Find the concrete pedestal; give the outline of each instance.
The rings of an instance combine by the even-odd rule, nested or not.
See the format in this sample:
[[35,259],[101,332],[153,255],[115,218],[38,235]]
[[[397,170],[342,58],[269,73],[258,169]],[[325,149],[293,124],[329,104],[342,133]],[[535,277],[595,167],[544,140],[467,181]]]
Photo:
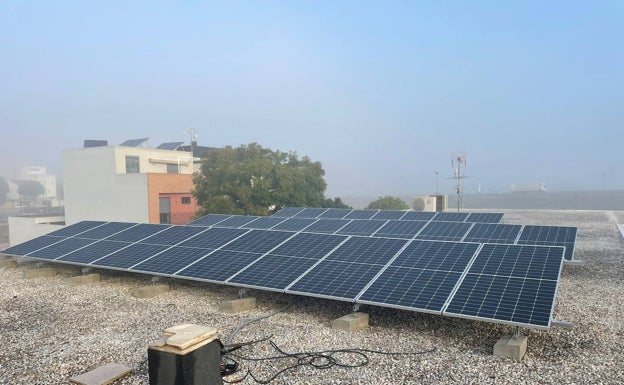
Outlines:
[[219,310],[223,312],[230,313],[237,313],[253,309],[256,307],[256,298],[252,297],[245,298],[234,300],[224,302],[219,305]]
[[100,274],[86,274],[88,275],[84,275],[72,277],[67,280],[68,284],[71,286],[77,286],[95,283],[99,282],[101,279]]
[[6,259],[4,260],[0,260],[0,268],[8,268],[6,269],[12,268],[16,268],[18,267],[18,263],[17,260],[13,259]]
[[511,358],[515,360],[520,361],[526,353],[527,343],[528,337],[520,335],[522,336],[504,336],[495,344],[493,353],[495,356],[502,357]]
[[158,285],[150,285],[141,287],[136,289],[132,291],[132,295],[137,298],[150,298],[169,291],[169,286],[166,284],[160,284]]
[[45,277],[52,277],[56,276],[58,272],[57,269],[53,268],[38,268],[33,269],[24,269],[22,270],[23,278],[26,279],[31,279]]
[[356,312],[342,317],[332,321],[332,328],[338,330],[349,332],[353,332],[367,328],[369,323],[369,315],[366,313]]

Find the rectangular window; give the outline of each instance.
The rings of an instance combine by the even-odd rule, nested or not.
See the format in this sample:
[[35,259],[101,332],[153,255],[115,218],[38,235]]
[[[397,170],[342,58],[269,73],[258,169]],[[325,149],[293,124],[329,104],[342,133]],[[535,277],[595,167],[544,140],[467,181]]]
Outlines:
[[187,205],[191,204],[191,197],[182,197],[181,200],[181,204]]
[[138,156],[127,156],[125,157],[126,165],[126,173],[140,173],[140,161]]
[[177,164],[173,164],[167,163],[167,173],[170,174],[179,174],[179,168]]
[[167,224],[171,223],[171,215],[170,202],[170,198],[166,197],[160,197],[159,200],[159,213],[160,223],[163,224]]

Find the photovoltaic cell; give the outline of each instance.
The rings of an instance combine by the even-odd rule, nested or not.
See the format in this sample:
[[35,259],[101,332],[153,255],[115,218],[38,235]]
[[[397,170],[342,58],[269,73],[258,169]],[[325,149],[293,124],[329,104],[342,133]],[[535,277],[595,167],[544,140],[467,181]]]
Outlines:
[[369,219],[371,218],[379,212],[379,210],[353,210],[343,218],[346,219]]
[[139,224],[118,233],[107,238],[107,240],[121,241],[126,242],[137,242],[148,237],[153,235],[170,227],[172,227],[168,225],[150,224]]
[[258,253],[265,253],[272,249],[287,239],[293,236],[295,233],[288,232],[265,230],[251,230],[251,231],[224,246],[223,249],[233,251],[240,251]]
[[340,219],[348,214],[353,210],[347,209],[330,208],[319,216],[319,218],[334,219]]
[[376,232],[380,228],[388,221],[378,220],[354,220],[349,223],[336,232],[337,234],[354,235],[369,236]]
[[410,239],[415,237],[418,232],[427,224],[427,221],[410,221],[394,220],[390,220],[382,227],[377,231],[374,234],[375,237],[393,237]]
[[203,249],[216,249],[220,247],[250,231],[246,229],[222,228],[210,228],[202,233],[179,244],[179,246],[202,248]]
[[100,240],[117,233],[127,229],[136,225],[135,223],[111,222],[100,225],[94,228],[78,234],[74,236],[81,238]]
[[194,221],[193,221],[188,225],[199,226],[211,226],[223,221],[224,220],[231,217],[231,215],[219,214],[209,214],[199,218]]
[[165,142],[167,143],[163,143],[158,146],[157,149],[170,150],[175,150],[185,142]]
[[259,217],[257,219],[242,226],[242,228],[265,229],[270,229],[273,227],[286,220],[286,218],[274,217]]
[[206,228],[189,226],[171,226],[151,236],[141,240],[140,243],[157,244],[161,245],[172,246],[189,239],[202,232],[207,231]]
[[304,208],[290,207],[285,207],[276,212],[276,213],[272,214],[272,216],[277,217],[289,218],[293,217],[298,213],[304,210]]
[[53,236],[63,236],[67,237],[76,235],[102,225],[106,223],[101,221],[82,221],[75,224],[67,226],[61,229],[55,231],[46,235]]
[[268,254],[229,280],[228,282],[263,288],[278,290],[283,290],[317,261],[312,259],[301,258],[280,256]]
[[462,273],[465,269],[475,253],[480,244],[474,243],[440,242],[436,241],[424,241],[414,240],[402,251],[392,263],[391,266],[397,267],[416,268],[435,270],[450,271]]
[[272,228],[272,230],[298,231],[300,231],[304,229],[308,226],[316,221],[316,219],[308,218],[289,218],[282,222]]
[[324,208],[306,208],[294,215],[293,218],[316,218],[323,214],[328,209]]
[[339,230],[350,222],[349,220],[335,219],[318,219],[318,220],[305,228],[305,231],[308,232],[327,233],[331,234]]
[[201,259],[197,262],[185,268],[175,275],[181,277],[187,277],[197,279],[206,280],[214,282],[222,282],[230,277],[263,255],[261,254],[222,250],[217,250]]
[[469,214],[469,213],[444,212],[438,212],[433,218],[434,221],[441,221],[458,222],[462,222],[466,220]]
[[408,211],[392,210],[382,210],[378,212],[370,219],[392,220],[398,220],[402,218],[407,212]]
[[566,249],[564,258],[567,260],[572,260],[573,258],[575,242],[577,234],[577,227],[544,226],[526,225],[523,229],[517,243],[520,244],[535,245],[558,246],[564,246]]
[[213,250],[183,247],[176,246],[166,250],[159,254],[132,267],[133,270],[152,272],[161,274],[172,275],[181,269],[198,260]]
[[429,240],[452,241],[459,242],[468,231],[473,224],[472,223],[456,222],[431,222],[426,226],[424,227],[416,238],[418,239]]
[[88,245],[94,242],[94,240],[87,239],[73,238],[67,238],[57,243],[55,243],[43,248],[32,252],[27,255],[30,257],[34,257],[44,259],[54,259],[58,258],[78,249]]
[[129,246],[101,259],[92,262],[93,265],[123,269],[128,269],[132,266],[145,260],[168,248],[167,246],[148,244],[133,244]]
[[522,225],[501,224],[485,223],[475,223],[464,239],[465,242],[493,243],[514,244],[522,228]]
[[403,217],[401,217],[401,220],[423,220],[428,221],[432,219],[436,214],[435,212],[427,212],[411,211],[407,211]]
[[22,256],[26,256],[33,252],[37,250],[61,241],[65,239],[65,237],[51,236],[46,235],[24,242],[8,248],[1,252],[8,255]]
[[532,246],[516,245],[486,244],[479,253],[477,257],[471,266],[469,273],[484,275],[510,276],[522,278],[539,279],[558,280],[562,262],[558,257],[562,257],[563,249],[559,247]]
[[255,216],[231,216],[231,217],[224,220],[215,225],[217,227],[241,227],[254,220],[259,218],[261,217]]
[[130,243],[124,242],[102,240],[91,244],[78,250],[73,251],[58,259],[60,261],[73,262],[75,263],[88,264],[96,260],[104,257],[110,254],[130,245]]
[[403,239],[382,238],[352,237],[344,243],[326,258],[328,260],[333,260],[345,262],[352,262],[385,265],[408,241]]
[[486,223],[495,223],[497,224],[501,222],[504,215],[503,213],[470,213],[465,222]]
[[270,253],[274,255],[300,257],[315,259],[320,259],[330,252],[347,238],[346,236],[330,235],[303,233],[299,233],[281,245]]

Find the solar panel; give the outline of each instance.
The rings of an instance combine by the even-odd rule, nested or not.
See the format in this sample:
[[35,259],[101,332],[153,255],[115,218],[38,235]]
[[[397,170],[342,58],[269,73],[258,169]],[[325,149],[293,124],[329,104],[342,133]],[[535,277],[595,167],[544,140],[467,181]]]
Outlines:
[[246,229],[222,228],[210,228],[202,233],[179,244],[179,246],[202,248],[203,249],[216,249],[220,247],[250,231]]
[[190,222],[189,225],[202,226],[211,226],[231,217],[231,215],[219,214],[209,214],[199,218],[194,221]]
[[127,140],[120,144],[119,146],[136,147],[137,147],[148,140],[150,138],[140,138],[138,139],[133,139]]
[[170,226],[172,227],[167,227],[163,230],[158,232],[155,234],[141,240],[140,243],[157,244],[169,246],[172,246],[189,239],[206,230],[204,227],[181,226]]
[[276,213],[272,214],[272,216],[277,217],[289,218],[293,217],[298,213],[304,210],[304,208],[290,207],[285,207],[276,212]]
[[43,259],[55,259],[63,256],[78,249],[88,245],[94,242],[94,240],[87,239],[73,238],[67,238],[59,242],[55,243],[48,246],[35,251],[29,253],[28,256]]
[[172,226],[167,225],[148,224],[136,224],[138,225],[129,228],[113,235],[108,237],[107,240],[121,241],[126,242],[137,242],[153,235]]
[[66,238],[62,237],[44,235],[40,237],[24,242],[8,248],[1,252],[8,255],[22,256],[26,256],[35,251],[41,249],[45,247],[61,241]]
[[444,312],[445,315],[458,316],[480,320],[508,323],[514,325],[541,328],[550,327],[559,277],[563,260],[564,249],[560,247],[549,247],[537,246],[485,244],[477,256],[452,298]]
[[132,267],[133,270],[151,272],[169,275],[173,274],[204,256],[213,250],[184,247],[177,246],[168,249],[159,254],[140,263]]
[[428,221],[432,219],[436,214],[435,212],[427,212],[411,211],[407,211],[401,219],[402,220],[423,220]]
[[231,242],[223,246],[224,249],[234,251],[240,251],[258,253],[265,253],[277,246],[284,241],[294,235],[294,233],[288,232],[265,230],[252,230]]
[[420,232],[416,238],[426,240],[455,241],[457,242],[462,240],[462,239],[469,230],[473,224],[472,223],[458,222],[429,222]]
[[393,237],[410,239],[415,237],[419,232],[428,222],[426,221],[409,221],[395,220],[391,220],[374,233],[375,236],[384,237]]
[[470,213],[465,222],[486,223],[500,223],[504,215],[503,213]]
[[345,209],[331,208],[319,215],[319,218],[334,219],[341,219],[352,211],[351,209]]
[[343,218],[345,219],[370,219],[380,211],[378,210],[353,210],[348,214]]
[[167,143],[163,143],[158,146],[157,149],[170,150],[175,150],[185,142],[165,142]]
[[58,259],[59,261],[74,262],[74,263],[87,264],[91,263],[110,254],[130,245],[128,242],[124,242],[101,240],[71,252]]
[[522,225],[501,224],[485,223],[475,223],[464,239],[465,242],[495,243],[510,244],[514,244],[522,228]]
[[240,227],[259,218],[261,218],[257,216],[231,216],[231,217],[224,220],[215,225],[215,226],[222,227]]
[[469,214],[469,213],[446,212],[438,212],[432,219],[436,221],[442,221],[459,222],[463,222],[468,218]]
[[317,261],[312,259],[273,255],[269,254],[260,259],[227,281],[229,283],[234,283],[249,287],[253,287],[276,290],[283,290]]
[[148,244],[133,244],[129,246],[91,263],[93,265],[121,269],[127,269],[167,249],[168,246]]
[[380,220],[353,220],[340,229],[336,234],[358,235],[365,236],[369,236],[374,233],[384,225],[386,224],[386,221]]
[[402,218],[406,213],[406,211],[394,210],[382,210],[378,212],[370,219],[394,220],[397,220]]
[[254,261],[262,256],[262,254],[233,251],[223,250],[217,250],[178,272],[176,276],[221,283]]
[[258,217],[258,218],[242,226],[242,228],[265,229],[270,229],[282,222],[286,220],[286,218],[276,217]]
[[382,238],[352,237],[326,257],[327,260],[336,260],[346,262],[353,262],[374,264],[385,265],[408,241],[403,239]]
[[305,228],[305,232],[333,233],[341,229],[350,222],[349,220],[337,219],[318,219],[318,220]]
[[306,208],[294,215],[293,218],[316,218],[318,217],[326,211],[327,211],[327,208]]
[[558,246],[564,246],[566,249],[564,258],[567,260],[572,260],[574,252],[576,236],[577,236],[577,227],[543,226],[525,225],[517,242],[519,244],[535,245]]
[[109,222],[88,230],[75,235],[75,236],[80,238],[95,239],[102,239],[120,232],[136,225],[136,223],[110,222]]
[[463,272],[478,248],[479,244],[475,243],[464,243],[414,240],[395,258],[391,265],[396,267],[415,268],[444,271]]
[[308,218],[289,218],[282,222],[272,228],[272,230],[298,231],[302,230],[308,226],[316,221],[316,219]]
[[53,236],[62,236],[67,237],[76,235],[87,231],[97,227],[105,224],[107,222],[97,221],[84,221],[74,224],[70,225],[58,230],[52,232],[46,235]]
[[347,239],[347,236],[330,235],[303,233],[299,233],[271,251],[271,254],[285,256],[303,257],[313,259],[318,259],[322,258]]

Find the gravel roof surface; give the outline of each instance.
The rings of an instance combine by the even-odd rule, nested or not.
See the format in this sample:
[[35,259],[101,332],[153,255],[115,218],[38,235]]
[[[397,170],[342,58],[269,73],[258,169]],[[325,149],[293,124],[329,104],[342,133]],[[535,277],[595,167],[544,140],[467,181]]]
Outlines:
[[[624,222],[624,211],[503,210],[505,223],[575,226],[579,228],[575,257],[586,262],[581,265],[566,265],[562,273],[554,319],[572,321],[573,329],[554,328],[546,330],[521,329],[529,338],[526,357],[520,362],[492,356],[493,346],[501,336],[514,332],[510,326],[375,307],[363,306],[361,310],[370,314],[370,327],[364,331],[347,333],[331,329],[331,321],[352,311],[349,303],[252,290],[247,293],[257,298],[258,307],[251,311],[234,315],[218,312],[218,303],[237,298],[238,288],[170,279],[162,280],[172,287],[172,291],[150,299],[137,299],[130,294],[132,289],[151,283],[149,276],[107,271],[94,271],[102,274],[102,281],[96,285],[72,287],[65,280],[82,272],[80,268],[60,265],[60,274],[53,278],[23,279],[20,269],[0,269],[0,337],[3,343],[0,353],[0,384],[67,384],[69,378],[108,363],[117,363],[131,367],[135,371],[114,384],[148,384],[147,363],[147,345],[161,337],[163,329],[185,323],[217,327],[224,331],[222,340],[242,322],[287,308],[277,314],[244,327],[234,337],[233,342],[244,342],[272,336],[270,340],[289,353],[354,348],[399,352],[436,351],[410,355],[391,355],[368,353],[368,365],[352,368],[337,366],[327,369],[302,366],[279,375],[271,384],[624,384],[624,240],[614,225]],[[239,358],[243,374],[249,369],[259,379],[268,379],[284,368],[294,364],[294,359],[254,362]],[[277,354],[267,340],[241,349],[236,353],[249,357],[267,357]],[[335,355],[340,364],[356,364],[361,357],[353,354]],[[20,261],[22,267],[35,267],[33,262]],[[242,383],[254,384],[250,376]]]

